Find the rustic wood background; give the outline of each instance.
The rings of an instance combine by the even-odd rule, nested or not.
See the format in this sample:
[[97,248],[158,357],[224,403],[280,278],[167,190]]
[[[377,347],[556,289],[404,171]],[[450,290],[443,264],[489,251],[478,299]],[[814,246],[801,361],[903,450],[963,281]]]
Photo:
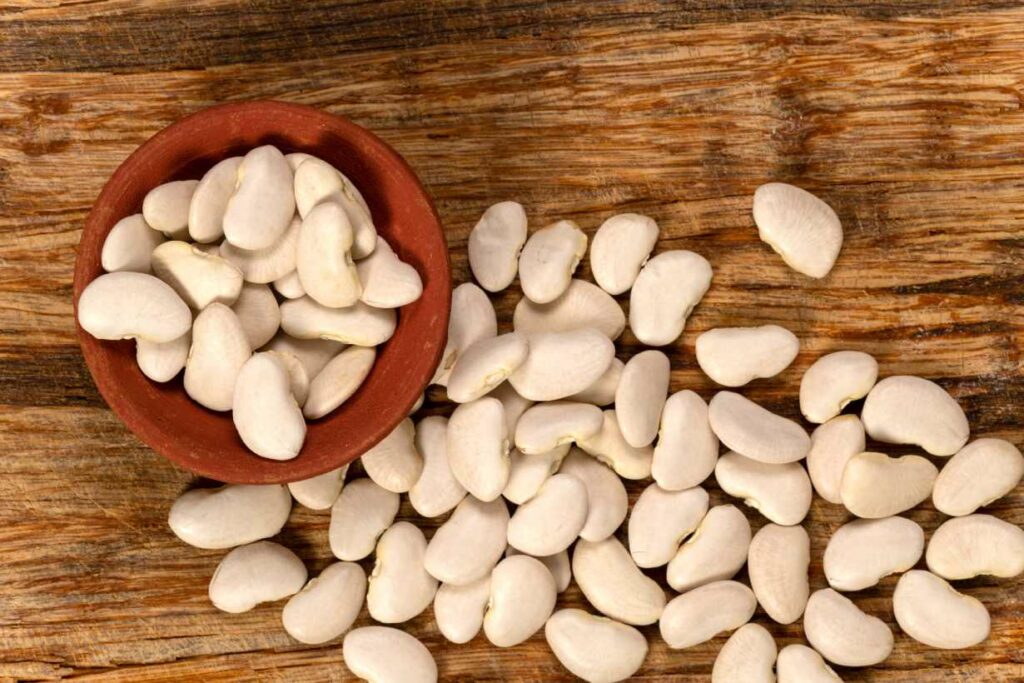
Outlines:
[[[857,348],[877,356],[884,374],[913,373],[937,379],[963,403],[975,433],[1023,441],[1024,197],[1024,10],[1018,3],[831,0],[696,2],[419,2],[170,0],[0,1],[0,679],[319,681],[347,679],[339,643],[309,648],[292,643],[279,625],[280,603],[235,616],[219,613],[206,602],[206,584],[222,553],[186,548],[165,527],[167,508],[191,479],[141,445],[102,403],[80,357],[71,316],[71,270],[84,216],[108,175],[145,138],[187,113],[226,100],[272,97],[339,112],[376,131],[407,157],[435,198],[451,244],[456,281],[466,281],[465,238],[488,204],[511,197],[525,203],[533,226],[571,217],[590,231],[615,212],[636,211],[655,216],[663,231],[659,249],[686,247],[703,253],[715,265],[715,283],[672,353],[674,390],[690,386],[709,398],[715,388],[696,370],[692,347],[696,332],[723,324],[780,323],[798,333],[803,349],[794,365],[774,380],[756,382],[745,393],[793,417],[800,374],[821,352]],[[1024,580],[966,582],[993,613],[992,639],[959,653],[930,650],[899,634],[893,656],[880,667],[842,672],[848,682],[1024,681]],[[836,208],[845,226],[846,244],[831,277],[815,282],[788,270],[758,238],[749,213],[753,189],[768,180],[792,181],[817,192]],[[540,636],[513,650],[495,650],[481,637],[463,647],[442,640],[428,611],[409,626],[434,652],[443,680],[568,680]],[[651,651],[637,681],[706,681],[722,639],[682,652],[669,651],[648,627]],[[282,538],[317,571],[328,563],[327,514],[296,509]],[[811,513],[814,588],[824,586],[819,557],[829,536],[848,516],[818,499]],[[890,579],[857,597],[859,604],[892,624]],[[1002,518],[1024,524],[1024,492],[1019,490],[991,508]],[[931,531],[942,519],[927,505],[910,515]],[[768,626],[782,644],[800,640],[800,627]],[[515,296],[496,299],[506,320]],[[559,602],[583,604],[575,589]]]

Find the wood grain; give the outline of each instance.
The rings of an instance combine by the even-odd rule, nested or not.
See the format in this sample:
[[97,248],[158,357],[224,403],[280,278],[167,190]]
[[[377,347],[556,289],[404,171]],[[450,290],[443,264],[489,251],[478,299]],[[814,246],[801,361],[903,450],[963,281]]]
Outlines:
[[[715,389],[696,369],[692,342],[699,331],[720,325],[778,323],[793,329],[803,344],[796,363],[775,379],[753,383],[745,393],[794,418],[800,373],[821,353],[838,348],[862,349],[878,357],[884,374],[912,373],[938,379],[966,408],[975,435],[1002,436],[1022,445],[1024,285],[1024,11],[1015,2],[729,2],[454,2],[428,5],[414,2],[168,2],[10,0],[0,4],[0,476],[0,679],[23,680],[77,677],[117,681],[348,680],[338,642],[314,649],[293,644],[279,627],[280,604],[235,616],[218,613],[206,602],[206,584],[222,553],[185,548],[166,528],[166,509],[191,480],[142,446],[103,405],[81,361],[71,318],[70,282],[80,225],[106,177],[142,140],[188,112],[224,100],[271,97],[323,107],[372,128],[405,155],[434,196],[451,241],[456,281],[466,281],[465,238],[488,204],[513,197],[524,203],[534,227],[559,218],[574,218],[592,234],[602,220],[621,210],[648,213],[662,226],[660,249],[683,247],[704,253],[715,266],[715,283],[671,353],[674,389],[693,388],[708,399]],[[985,645],[956,653],[927,649],[898,634],[895,654],[878,668],[842,672],[848,682],[1024,681],[1024,580],[966,582],[993,613],[993,634]],[[750,194],[768,179],[796,182],[829,200],[843,220],[847,242],[831,277],[815,282],[791,272],[757,237],[750,215]],[[409,626],[435,653],[444,680],[569,680],[539,636],[510,651],[492,648],[480,637],[464,647],[443,642],[428,611]],[[650,627],[651,652],[637,681],[706,681],[722,639],[682,652],[669,651]],[[296,509],[282,537],[316,572],[328,563],[327,515]],[[828,537],[848,516],[819,499],[810,513],[814,587],[825,585],[819,560]],[[892,578],[856,601],[891,624]],[[991,511],[1018,524],[1024,523],[1024,493],[1020,488]],[[779,628],[757,614],[783,644],[800,640],[800,626]],[[926,505],[912,514],[931,533],[942,517]],[[507,292],[495,300],[506,322],[517,295]],[[574,589],[559,604],[584,605]],[[637,348],[627,332],[621,354]],[[427,412],[444,412],[435,394]],[[715,503],[726,497],[709,482]]]

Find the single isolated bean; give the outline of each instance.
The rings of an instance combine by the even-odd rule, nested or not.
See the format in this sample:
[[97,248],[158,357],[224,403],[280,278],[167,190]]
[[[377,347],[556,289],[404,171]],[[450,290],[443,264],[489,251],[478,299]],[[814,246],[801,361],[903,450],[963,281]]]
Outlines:
[[165,236],[160,232],[150,227],[141,214],[135,214],[122,219],[116,223],[105,238],[101,252],[101,265],[106,272],[126,271],[144,273],[151,273],[151,256],[154,249],[165,241]]
[[712,473],[718,458],[719,442],[712,429],[708,417],[708,406],[698,394],[689,390],[683,390],[668,397],[662,413],[658,439],[653,451],[652,466],[652,478],[665,490],[681,490],[702,484]]
[[309,509],[316,510],[330,509],[337,500],[343,488],[348,465],[341,467],[304,480],[289,483],[288,488],[293,498],[301,505]]
[[601,409],[589,404],[563,401],[536,404],[524,412],[516,427],[515,436],[516,447],[524,454],[536,454],[549,452],[562,446],[568,446],[581,440],[592,437],[600,431],[603,421],[603,415]]
[[588,510],[588,490],[581,480],[569,474],[559,473],[549,478],[540,488],[536,495],[519,507],[510,519],[507,532],[509,544],[524,553],[537,556],[553,555],[567,549],[579,535],[587,520]]
[[705,258],[692,252],[681,250],[662,252],[649,260],[642,268],[632,288],[630,299],[629,326],[639,341],[650,346],[663,346],[673,343],[682,333],[687,318],[709,288],[712,277],[712,268]]
[[448,512],[456,506],[467,494],[466,490],[455,477],[450,467],[447,452],[447,433],[448,419],[441,416],[429,416],[422,419],[416,426],[415,446],[424,459],[424,467],[418,480],[408,492],[409,500],[417,514],[430,519]]
[[[196,318],[192,331],[192,343],[186,363],[184,377],[184,389],[191,398],[210,410],[223,411],[233,410],[236,382],[244,365],[251,359],[252,349],[239,319],[231,309],[221,303],[213,303],[202,310]],[[275,391],[263,392],[256,383],[248,386],[254,394],[241,397],[247,407],[264,408],[264,399],[259,397],[267,392],[268,408],[282,411],[280,419],[273,413],[263,413],[263,417],[275,422],[279,419],[284,420],[291,411],[287,407],[275,405],[279,399]],[[265,358],[254,366],[262,369],[268,363]],[[288,437],[294,437],[295,433],[289,429]],[[261,369],[260,376],[271,371]],[[236,427],[240,420],[235,416]],[[290,388],[287,392],[290,398]]]
[[656,582],[643,574],[633,561],[625,547],[614,536],[599,542],[592,542],[581,539],[576,543],[572,559],[572,573],[582,593],[597,610],[614,619],[633,625],[645,625],[654,623],[661,617],[666,601],[664,592]]
[[794,643],[785,647],[779,652],[776,663],[776,668],[778,676],[778,683],[843,683],[843,681],[815,650],[802,644]]
[[393,336],[397,323],[397,317],[394,310],[369,307],[360,301],[347,308],[331,308],[323,306],[307,296],[283,302],[280,306],[282,319],[281,328],[291,336],[303,339],[321,338],[334,340],[352,345],[370,347],[384,343]]
[[558,660],[571,673],[589,683],[616,683],[630,678],[642,665],[648,650],[647,640],[639,630],[616,621],[577,609],[563,609],[554,613],[545,624],[545,639]]
[[580,279],[573,279],[564,293],[549,303],[539,304],[526,297],[521,298],[514,309],[513,326],[516,331],[523,334],[532,334],[542,332],[565,332],[583,328],[595,328],[613,340],[617,339],[624,331],[626,320],[621,307],[615,299],[594,284]]
[[136,340],[136,360],[140,369],[145,376],[154,381],[163,383],[169,381],[175,377],[184,369],[191,346],[191,334],[187,333],[178,339],[164,343],[156,343],[141,339]]
[[525,296],[536,303],[542,304],[554,301],[568,288],[573,274],[586,251],[587,237],[575,222],[567,220],[562,220],[538,230],[531,235],[522,249],[519,259],[519,274],[521,287]]
[[376,621],[387,624],[402,623],[416,617],[431,604],[438,586],[437,580],[426,571],[424,564],[427,542],[422,532],[411,523],[402,521],[394,524],[381,536],[376,548],[376,562],[369,580],[366,603],[370,616]]
[[482,501],[489,502],[500,496],[508,481],[511,464],[509,454],[510,447],[503,405],[497,399],[486,397],[471,402],[460,404],[451,415],[447,429],[447,460],[455,479],[471,494]]
[[398,493],[408,492],[421,476],[424,465],[423,460],[415,445],[415,427],[411,419],[405,417],[392,432],[375,446],[361,456],[360,461],[368,476],[384,489]]
[[436,683],[438,679],[437,666],[428,649],[416,638],[398,629],[378,626],[366,626],[349,631],[343,642],[343,655],[345,664],[354,675],[373,683]]
[[734,581],[717,581],[693,589],[674,598],[666,605],[659,624],[660,633],[666,644],[673,649],[684,649],[703,643],[722,633],[734,630],[750,621],[757,607],[757,600],[749,587]]
[[1016,446],[1002,439],[981,438],[965,446],[950,459],[938,474],[932,496],[934,505],[939,511],[952,516],[963,516],[971,514],[980,508],[992,503],[1014,490],[1024,476],[1024,458]]
[[274,244],[286,232],[295,212],[295,198],[293,192],[293,173],[282,153],[273,146],[265,145],[249,151],[244,157],[238,169],[238,180],[234,191],[227,201],[222,221],[223,230],[227,241],[237,247],[250,250],[264,249]]
[[869,436],[876,440],[888,443],[918,445],[931,455],[952,456],[965,445],[969,436],[969,426],[962,408],[942,387],[932,381],[912,376],[892,376],[884,379],[874,386],[866,398],[861,415],[862,420]]
[[188,332],[192,325],[192,315],[187,305],[171,287],[161,280],[149,274],[123,271],[101,275],[86,286],[77,302],[77,315],[80,326],[94,337],[101,340],[142,339],[156,343],[167,343],[180,338]]
[[865,519],[855,520],[840,527],[829,540],[823,558],[823,568],[826,579],[831,587],[840,591],[856,591],[874,586],[883,578],[891,574],[904,572],[916,565],[924,552],[925,542],[923,529],[914,521],[896,516],[879,519]]
[[301,560],[290,550],[276,543],[265,541],[260,541],[233,549],[221,560],[210,582],[208,593],[212,604],[219,610],[230,613],[241,613],[251,610],[260,603],[277,601],[295,594],[306,584],[307,571]]
[[399,509],[400,499],[398,494],[385,490],[368,478],[358,478],[347,483],[332,506],[328,534],[331,551],[338,559],[346,561],[360,561],[372,553],[380,536],[391,526]]
[[519,255],[527,238],[527,218],[523,205],[513,201],[504,201],[490,206],[483,214],[470,233],[467,244],[469,264],[475,278],[486,291],[500,292],[509,286],[517,275]]
[[760,239],[768,244],[778,253],[789,267],[812,278],[821,279],[829,273],[838,257],[843,241],[843,232],[839,218],[830,206],[806,190],[784,183],[773,182],[762,185],[755,191],[753,202],[753,216],[758,229]]
[[484,615],[490,599],[490,573],[472,583],[460,586],[442,583],[435,595],[433,604],[434,618],[439,631],[449,641],[458,644],[464,644],[476,637],[483,625]]
[[776,465],[796,462],[804,458],[810,449],[810,439],[802,427],[795,422],[775,414],[737,393],[720,390],[712,399],[709,405],[709,420],[711,428],[724,445],[743,456],[763,463]]
[[361,300],[371,306],[383,308],[397,308],[416,301],[422,294],[423,286],[421,277],[413,266],[401,260],[391,247],[383,238],[378,236],[376,240],[376,246],[372,254],[359,261],[356,265],[362,288]]
[[142,213],[147,223],[153,228],[162,232],[171,239],[188,239],[188,219],[191,201],[199,182],[195,180],[180,180],[162,184],[149,191],[143,201]]
[[510,333],[481,339],[466,349],[457,357],[448,379],[447,388],[448,399],[457,403],[465,403],[482,397],[501,384],[526,361],[529,349],[526,336],[516,333]]
[[633,356],[625,365],[616,392],[615,405],[617,420],[622,434],[627,443],[635,448],[642,448],[650,445],[657,435],[661,416],[667,397],[670,375],[670,361],[662,351],[648,350]]
[[[259,456],[275,460],[288,460],[297,456],[303,444],[306,432],[306,423],[292,393],[289,375],[285,366],[271,351],[253,355],[241,368],[233,387],[232,418],[241,439],[250,450]],[[188,367],[186,367],[186,382],[188,378]]]
[[777,647],[771,634],[762,625],[750,623],[741,627],[730,636],[717,655],[712,670],[712,683],[775,683],[774,667],[777,655]]
[[439,527],[428,544],[424,558],[425,570],[440,582],[453,585],[468,585],[488,575],[502,557],[507,545],[506,537],[509,524],[509,514],[505,501],[499,498],[488,503],[482,502],[468,495],[457,507],[445,523]]
[[809,510],[813,495],[812,487],[807,473],[798,462],[778,465],[767,464],[746,458],[730,451],[719,459],[715,470],[716,478],[723,491],[732,496],[743,499],[747,505],[754,508],[771,521],[783,526],[799,525]]
[[680,543],[696,529],[708,511],[709,496],[703,488],[697,487],[681,491],[667,491],[652,483],[642,493],[634,505],[630,514],[628,529],[628,537],[630,553],[639,568],[652,568],[666,565],[677,553]]
[[850,512],[862,518],[879,518],[891,516],[915,507],[930,496],[938,471],[932,463],[921,456],[909,455],[898,458],[891,458],[881,453],[865,452],[856,455],[849,459],[843,471],[840,488],[841,500]]
[[942,649],[965,649],[981,643],[988,637],[990,630],[990,617],[988,611],[980,601],[972,597],[958,592],[943,579],[929,572],[921,570],[912,570],[901,576],[893,595],[893,609],[896,620],[902,630],[915,640],[931,647]]
[[310,580],[303,589],[291,597],[283,609],[282,620],[286,632],[297,641],[307,644],[322,644],[334,639],[346,632],[356,620],[362,607],[366,591],[367,582],[365,572],[357,563],[337,562],[328,566],[316,577]]
[[679,549],[675,556],[668,564],[666,577],[670,587],[679,592],[685,592],[702,585],[733,578],[746,563],[752,534],[750,525],[745,515],[735,506],[727,504],[712,507],[691,536]]
[[561,399],[584,390],[591,386],[600,378],[610,365],[615,353],[614,345],[610,339],[594,328],[584,328],[566,332],[536,333],[528,336],[529,353],[525,361],[510,375],[508,381],[522,397],[536,401],[549,401]]
[[787,368],[799,353],[799,341],[793,333],[779,325],[764,325],[755,327],[714,328],[701,334],[696,339],[696,359],[703,372],[716,383],[729,387],[740,387],[756,379],[774,377]]
[[822,424],[838,416],[846,405],[852,401],[865,397],[876,383],[878,374],[878,363],[873,357],[866,353],[855,351],[839,351],[824,355],[814,362],[805,372],[800,384],[799,397],[801,413],[811,422]]
[[817,427],[811,434],[811,445],[807,457],[807,469],[814,488],[821,497],[833,504],[842,504],[841,485],[843,472],[849,460],[856,455],[865,451],[866,445],[866,437],[863,425],[857,415],[841,415],[831,419]]
[[495,567],[491,575],[489,604],[484,617],[483,630],[488,640],[497,647],[511,647],[522,643],[542,628],[552,613],[557,597],[555,581],[548,569],[538,560],[527,555],[516,555],[504,559]]
[[587,516],[585,524],[579,533],[580,538],[593,542],[601,541],[613,535],[625,519],[629,506],[626,489],[618,475],[609,467],[574,447],[562,463],[559,472],[574,476],[583,483],[587,491]]
[[303,415],[310,420],[318,419],[330,413],[343,404],[360,388],[372,369],[376,359],[376,349],[359,346],[351,346],[332,358],[310,382],[308,394],[303,406]]
[[[281,319],[280,310],[276,299],[269,286],[261,284],[245,283],[242,288],[240,294],[231,308],[238,318],[251,347],[256,350],[268,343],[278,331]],[[308,382],[308,373],[304,373]]]
[[247,544],[276,535],[286,523],[291,510],[291,498],[283,485],[227,485],[222,487],[193,489],[180,496],[171,507],[168,519],[169,527],[179,539],[192,546],[205,549],[223,549]]
[[303,289],[309,297],[323,306],[337,308],[352,306],[362,296],[362,284],[351,253],[354,239],[353,228],[344,209],[336,203],[327,202],[314,207],[304,218],[300,227],[296,250],[296,271]]
[[603,290],[613,295],[622,294],[630,289],[638,276],[641,268],[647,261],[657,242],[659,231],[657,224],[652,218],[638,214],[627,213],[615,215],[603,222],[595,234],[590,249],[590,261],[594,279]]
[[486,293],[473,283],[463,283],[453,290],[446,345],[442,355],[442,360],[433,379],[432,384],[446,385],[450,373],[459,355],[479,340],[497,335],[497,323],[495,310]]
[[302,286],[298,276],[297,271],[294,270],[289,273],[273,281],[273,288],[286,299],[299,299],[305,297],[306,294]]
[[885,660],[893,650],[894,638],[890,629],[881,619],[864,613],[850,599],[829,588],[816,591],[810,596],[804,615],[804,633],[811,646],[827,660],[840,666],[857,667],[873,666]]
[[1014,577],[1024,573],[1024,528],[990,515],[974,514],[968,516],[949,519],[937,528],[929,542],[926,553],[926,563],[932,572],[948,580],[962,580],[984,575],[1006,578]]
[[234,191],[238,180],[238,171],[242,163],[243,158],[237,156],[223,159],[206,172],[196,186],[190,200],[187,217],[188,234],[195,242],[208,243],[220,240],[223,236],[223,220],[229,199]]
[[803,612],[810,594],[808,573],[810,561],[810,541],[807,532],[800,526],[784,527],[769,523],[761,528],[753,538],[748,551],[748,571],[752,589],[758,601],[770,618],[781,624],[790,624],[799,619]]
[[535,496],[545,482],[558,471],[560,465],[569,451],[569,445],[564,445],[547,452],[526,455],[515,449],[510,450],[510,471],[508,480],[501,494],[505,499],[514,504],[521,505]]
[[153,251],[151,263],[154,274],[173,288],[192,309],[201,311],[214,301],[230,306],[234,304],[241,292],[243,280],[241,271],[225,259],[215,255],[210,255],[183,241],[169,241],[161,244]]

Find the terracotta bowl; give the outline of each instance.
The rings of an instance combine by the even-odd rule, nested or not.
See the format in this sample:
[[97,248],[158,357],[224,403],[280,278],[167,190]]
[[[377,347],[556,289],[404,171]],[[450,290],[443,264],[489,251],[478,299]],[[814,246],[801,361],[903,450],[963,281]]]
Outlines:
[[85,360],[99,390],[110,407],[143,442],[173,462],[197,474],[230,483],[280,483],[308,478],[351,462],[386,436],[408,413],[431,380],[445,345],[450,307],[451,278],[446,241],[432,202],[407,162],[375,135],[343,118],[305,106],[272,101],[257,101],[217,105],[186,117],[154,135],[123,162],[103,188],[86,221],[78,251],[74,279],[75,312],[83,288],[102,272],[99,255],[106,235],[120,218],[139,212],[147,191],[166,181],[199,177],[216,162],[260,145],[274,144],[284,152],[307,152],[326,160],[352,179],[364,195],[379,233],[385,237],[402,259],[416,267],[425,284],[421,299],[400,309],[395,335],[379,349],[376,363],[361,389],[335,412],[309,424],[305,444],[296,459],[283,462],[267,460],[249,452],[238,438],[229,413],[210,412],[187,397],[180,377],[163,385],[147,379],[136,366],[134,341],[99,341],[78,327],[78,335]]

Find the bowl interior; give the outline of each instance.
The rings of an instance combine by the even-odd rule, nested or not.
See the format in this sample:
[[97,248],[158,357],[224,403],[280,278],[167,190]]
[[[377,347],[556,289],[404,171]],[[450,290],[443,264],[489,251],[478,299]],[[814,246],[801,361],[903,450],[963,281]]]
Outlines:
[[396,334],[378,349],[377,361],[364,384],[342,407],[320,420],[309,422],[305,445],[296,459],[276,463],[248,452],[237,435],[229,413],[210,412],[187,397],[180,377],[163,385],[147,379],[136,366],[134,341],[99,341],[77,327],[84,357],[101,394],[126,425],[151,448],[190,471],[227,483],[274,483],[305,479],[349,463],[378,442],[404,418],[428,384],[438,364],[446,340],[451,286],[447,247],[441,225],[431,201],[411,169],[398,154],[370,132],[342,118],[304,106],[264,101],[222,105],[201,111],[166,128],[144,143],[117,169],[103,189],[86,222],[77,256],[74,285],[75,309],[84,286],[103,272],[99,262],[103,241],[117,220],[141,210],[143,198],[151,188],[173,179],[198,178],[217,161],[269,143],[286,152],[306,152],[326,160],[347,175],[365,196],[378,231],[402,259],[414,266],[424,281],[423,297],[400,309]]

